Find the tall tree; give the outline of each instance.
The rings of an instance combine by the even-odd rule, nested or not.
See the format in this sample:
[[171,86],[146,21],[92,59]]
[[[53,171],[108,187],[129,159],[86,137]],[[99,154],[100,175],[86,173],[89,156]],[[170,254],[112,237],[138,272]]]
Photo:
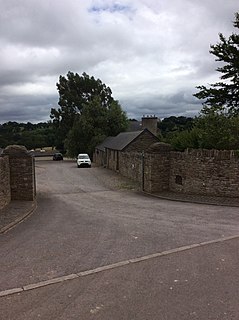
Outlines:
[[[125,124],[127,119],[118,102],[113,99],[111,89],[104,84],[100,79],[96,79],[84,73],[80,77],[77,73],[69,72],[66,77],[60,75],[57,87],[59,94],[59,109],[51,109],[51,117],[55,126],[58,141],[57,146],[59,148],[63,148],[65,139],[67,138],[66,145],[69,149],[74,143],[79,144],[79,141],[74,141],[81,131],[81,147],[77,148],[76,145],[73,149],[81,149],[87,145],[87,141],[93,136],[99,136],[98,130],[102,131],[104,136],[107,135],[114,135],[125,129]],[[90,132],[87,139],[86,132]],[[71,154],[77,152],[72,150]],[[82,143],[84,139],[86,142]]]
[[[222,62],[224,66],[220,66],[215,70],[223,74],[220,77],[221,81],[210,85],[210,87],[203,86],[198,86],[199,92],[193,95],[199,98],[204,100],[204,106],[201,112],[207,114],[212,108],[215,112],[219,112],[225,113],[231,115],[239,115],[239,34],[233,33],[228,38],[224,37],[222,33],[219,33],[219,37],[220,41],[215,45],[211,45],[210,48],[211,48],[210,53],[216,56],[216,61]],[[239,13],[236,13],[235,16],[234,27],[239,29]]]
[[121,108],[117,101],[113,101],[109,104],[107,108],[102,105],[99,97],[95,97],[95,98],[83,107],[80,115],[77,115],[71,130],[69,132],[65,141],[65,146],[67,150],[68,156],[75,157],[78,153],[82,153],[86,152],[92,156],[95,146],[104,140],[108,136],[113,136],[126,129],[128,125],[128,122],[125,113]]

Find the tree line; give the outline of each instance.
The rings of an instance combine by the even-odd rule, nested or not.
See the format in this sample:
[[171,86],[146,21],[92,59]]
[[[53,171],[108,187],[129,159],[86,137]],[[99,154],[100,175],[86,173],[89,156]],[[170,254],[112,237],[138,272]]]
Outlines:
[[19,123],[10,121],[0,125],[0,148],[4,148],[8,146],[13,144],[22,145],[26,146],[29,150],[37,148],[41,148],[47,146],[55,146],[55,136],[54,129],[51,123],[41,122],[37,124],[33,124],[29,122],[27,123]]
[[[118,101],[113,98],[111,89],[100,80],[86,74],[81,75],[69,71],[66,76],[60,76],[57,85],[59,95],[58,108],[52,108],[50,115],[51,120],[46,123],[35,124],[10,122],[0,125],[0,148],[10,144],[23,144],[29,149],[45,146],[54,146],[59,150],[65,152],[72,157],[82,152],[93,153],[95,146],[103,141],[108,136],[114,136],[127,129],[130,122]],[[219,43],[210,46],[210,51],[221,65],[215,70],[220,73],[220,81],[207,87],[203,85],[197,87],[198,92],[193,95],[202,101],[202,108],[198,116],[193,118],[172,116],[164,119],[158,123],[160,131],[159,140],[172,144],[175,150],[183,151],[187,148],[228,149],[239,149],[239,33],[233,33],[227,38],[219,32]],[[239,13],[236,13],[233,25],[237,30],[239,27]]]

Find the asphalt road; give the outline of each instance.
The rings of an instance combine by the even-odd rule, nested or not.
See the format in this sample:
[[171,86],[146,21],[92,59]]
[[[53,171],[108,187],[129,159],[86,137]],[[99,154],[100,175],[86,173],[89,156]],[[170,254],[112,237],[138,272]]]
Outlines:
[[[36,161],[38,207],[31,217],[7,233],[0,236],[0,291],[20,287],[63,276],[94,269],[99,267],[197,243],[239,235],[238,208],[185,203],[164,200],[144,195],[132,189],[128,182],[121,179],[114,173],[102,168],[77,168],[75,162],[69,161],[58,162],[48,161]],[[238,255],[234,251],[238,243],[236,239],[219,244],[214,244],[147,260],[57,284],[0,298],[0,319],[164,319],[234,319],[235,307],[224,305],[217,317],[215,311],[206,315],[199,311],[203,309],[205,289],[213,270],[222,271],[232,277],[232,271],[238,263]],[[189,286],[186,280],[181,292],[171,293],[178,281],[177,274],[182,269],[184,273],[183,278],[192,280],[193,286]],[[225,295],[218,288],[219,281],[214,287],[214,301],[220,292],[221,301]],[[229,292],[228,282],[220,281],[224,289]],[[194,303],[188,306],[187,302],[192,295]],[[236,282],[231,280],[235,293],[237,289]],[[179,310],[184,302],[183,314],[179,315]],[[226,268],[223,263],[227,258],[230,262]]]

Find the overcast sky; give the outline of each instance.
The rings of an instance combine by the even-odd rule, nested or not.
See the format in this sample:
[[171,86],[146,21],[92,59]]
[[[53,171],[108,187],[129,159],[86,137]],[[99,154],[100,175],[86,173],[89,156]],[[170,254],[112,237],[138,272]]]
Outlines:
[[196,116],[202,106],[200,101],[192,96],[197,85],[212,83],[218,80],[219,74],[215,70],[217,64],[213,55],[209,53],[209,45],[218,42],[218,33],[222,32],[227,37],[233,32],[234,13],[238,11],[239,0],[66,0],[0,0],[0,123],[12,121],[36,123],[49,120],[50,109],[58,107],[58,94],[56,86],[60,75],[66,75],[69,70],[80,75],[84,72],[99,79],[112,89],[113,97],[118,100],[129,118],[140,119],[142,115],[153,114],[161,118],[175,115]]

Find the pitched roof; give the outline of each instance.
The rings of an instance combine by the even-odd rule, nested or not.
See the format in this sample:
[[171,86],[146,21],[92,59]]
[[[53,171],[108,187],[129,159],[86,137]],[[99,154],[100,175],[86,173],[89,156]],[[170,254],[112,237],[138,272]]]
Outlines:
[[96,146],[96,149],[103,151],[105,151],[105,147],[110,140],[116,137],[112,137],[110,136],[106,138],[103,142]]
[[122,150],[129,144],[134,140],[141,134],[145,131],[143,130],[139,130],[141,131],[128,132],[124,132],[120,133],[115,137],[107,142],[105,146],[105,147],[110,149],[117,150],[121,151]]
[[100,144],[96,146],[96,149],[103,151],[105,151],[105,148],[121,151],[132,142],[139,136],[144,132],[146,131],[150,134],[157,139],[157,138],[152,132],[147,129],[142,130],[129,132],[123,132],[114,137],[108,137]]

